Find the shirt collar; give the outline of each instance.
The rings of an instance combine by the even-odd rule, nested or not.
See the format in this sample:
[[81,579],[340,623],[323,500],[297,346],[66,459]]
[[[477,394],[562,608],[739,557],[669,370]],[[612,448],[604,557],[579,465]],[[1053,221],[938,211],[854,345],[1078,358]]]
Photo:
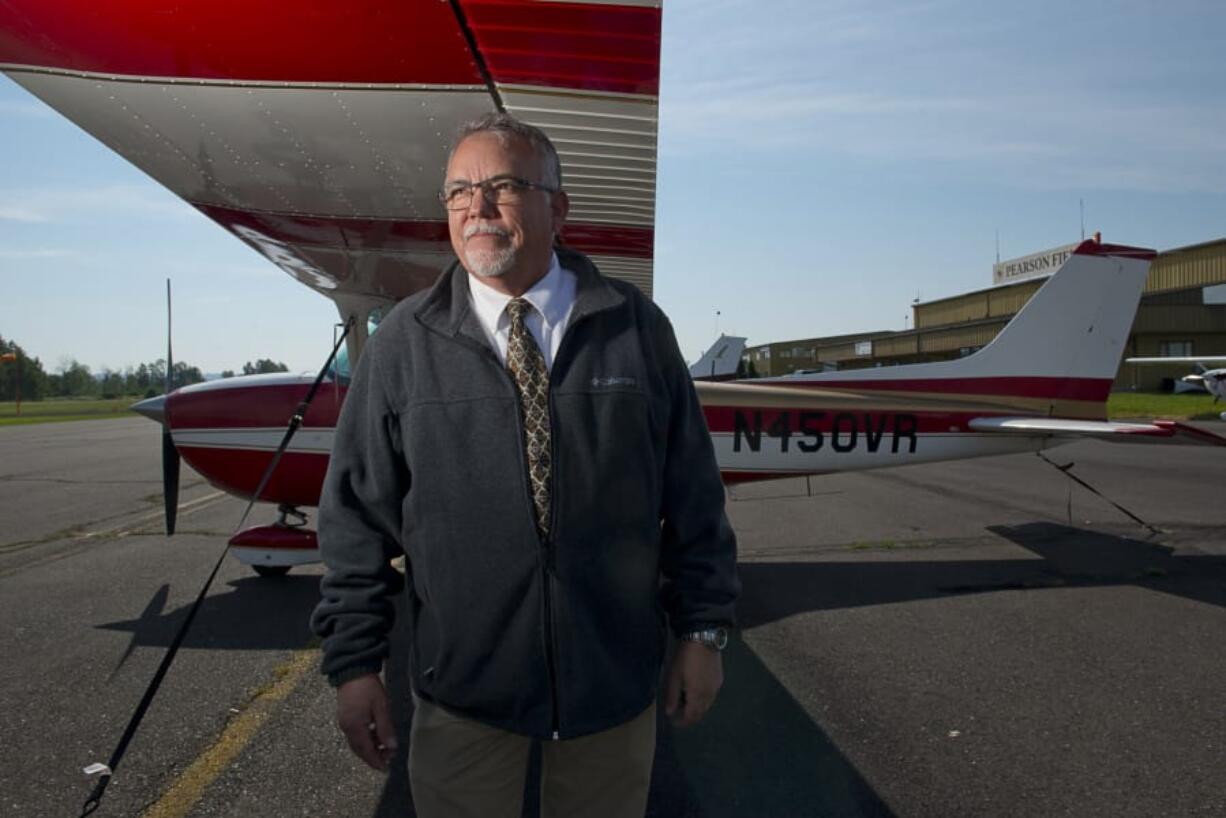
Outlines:
[[[565,318],[569,307],[568,301],[573,301],[573,285],[571,288],[571,297],[567,299],[565,290],[567,285],[556,253],[553,253],[547,273],[522,296],[541,314],[547,326],[552,328]],[[492,327],[496,327],[505,315],[505,308],[512,297],[491,287],[475,276],[469,275],[470,290],[474,307],[480,316]]]

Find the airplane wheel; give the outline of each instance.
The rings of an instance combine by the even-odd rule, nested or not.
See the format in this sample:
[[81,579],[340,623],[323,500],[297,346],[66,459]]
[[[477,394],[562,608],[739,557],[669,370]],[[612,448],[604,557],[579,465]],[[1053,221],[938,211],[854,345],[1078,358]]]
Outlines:
[[254,571],[260,576],[265,578],[284,577],[289,571],[291,566],[252,565]]

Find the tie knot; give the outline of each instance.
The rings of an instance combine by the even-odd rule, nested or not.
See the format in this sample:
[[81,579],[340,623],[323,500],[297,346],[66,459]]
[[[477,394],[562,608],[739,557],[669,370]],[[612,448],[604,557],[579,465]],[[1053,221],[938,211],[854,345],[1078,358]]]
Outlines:
[[533,305],[528,301],[522,298],[515,298],[508,302],[505,308],[513,324],[522,322],[529,311],[533,309]]

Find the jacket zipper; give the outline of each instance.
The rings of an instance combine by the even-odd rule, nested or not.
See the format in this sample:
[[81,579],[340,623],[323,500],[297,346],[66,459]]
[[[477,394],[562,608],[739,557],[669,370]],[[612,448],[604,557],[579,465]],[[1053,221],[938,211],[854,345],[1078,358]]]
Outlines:
[[[552,597],[553,561],[552,533],[542,537],[538,531],[538,556],[541,570],[544,616],[546,666],[550,692],[551,714],[551,740],[560,740],[560,697],[557,677],[556,646],[556,631]],[[522,405],[518,399],[518,389],[505,366],[499,366],[510,385],[516,397],[519,440],[524,440],[525,424]],[[550,383],[549,405],[550,421],[550,450],[551,464],[556,463],[553,428],[555,416],[552,391],[553,387],[553,368],[547,373]],[[531,493],[526,450],[524,452],[525,498],[534,529],[536,525],[535,502]],[[549,515],[551,533],[556,521],[556,504],[551,496]],[[555,482],[551,473],[551,483]]]
[[[553,533],[556,528],[558,504],[551,498],[549,515],[550,525],[550,534],[540,539],[540,551],[544,612],[546,664],[551,696],[551,740],[560,740],[560,696],[557,678],[556,655],[557,651],[555,618],[553,609],[552,588],[554,561]],[[554,373],[574,327],[592,313],[579,313],[571,316],[559,347],[559,353],[554,360],[554,366],[549,369],[550,455],[552,464],[557,465],[555,436],[553,432],[556,415],[554,408]],[[484,351],[492,357],[511,386],[516,397],[519,437],[523,440],[525,426],[522,407],[518,399],[518,390],[505,366],[499,362],[493,350],[484,345]],[[523,463],[525,471],[525,498],[535,528],[535,506],[529,486],[530,481],[527,477],[527,458],[525,450]],[[551,483],[556,484],[555,475],[551,475]]]
[[[556,498],[551,497],[549,516],[549,534],[542,540],[543,556],[542,571],[543,575],[546,636],[546,656],[551,687],[552,713],[553,721],[551,739],[557,741],[560,737],[560,694],[557,681],[556,654],[557,650],[556,625],[552,604],[552,588],[555,555],[554,538],[558,518]],[[554,391],[556,385],[554,375],[574,326],[586,318],[587,314],[579,313],[572,316],[568,322],[552,366],[548,373],[549,384],[550,442],[550,454],[553,473],[551,477],[551,494],[556,481],[557,454],[556,437],[554,433],[556,417]]]
[[555,621],[552,606],[552,579],[551,564],[552,556],[550,544],[542,542],[543,552],[542,571],[546,635],[545,646],[547,669],[551,691],[552,723],[551,740],[560,739],[560,714],[559,691],[557,682]]

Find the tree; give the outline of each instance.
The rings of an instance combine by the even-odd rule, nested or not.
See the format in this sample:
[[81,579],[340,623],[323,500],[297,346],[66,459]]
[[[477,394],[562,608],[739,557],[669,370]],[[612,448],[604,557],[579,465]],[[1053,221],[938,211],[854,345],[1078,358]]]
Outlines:
[[127,392],[130,394],[142,394],[151,388],[151,375],[147,364],[141,363],[133,373],[130,369],[127,378]]
[[12,401],[16,399],[18,370],[20,368],[21,384],[20,389],[22,400],[40,400],[48,394],[48,380],[39,357],[31,358],[20,345],[12,341],[6,341],[0,335],[0,354],[12,354],[16,356],[16,360],[0,362],[0,401]]
[[202,382],[204,379],[203,375],[198,367],[192,366],[184,362],[178,362],[174,364],[172,375],[172,390],[184,386],[196,383]]
[[222,379],[235,377],[235,372],[232,370],[224,370],[219,374]]
[[287,372],[288,368],[283,362],[275,362],[270,359],[259,359],[254,363],[248,362],[243,365],[243,375],[259,374],[279,372]]
[[97,393],[99,386],[93,377],[89,367],[72,358],[61,360],[59,373],[56,383],[58,387],[58,395],[68,397],[76,397],[93,395]]
[[102,373],[102,377],[99,383],[101,397],[105,399],[111,399],[121,397],[126,394],[127,381],[123,374],[113,370],[104,367]]

